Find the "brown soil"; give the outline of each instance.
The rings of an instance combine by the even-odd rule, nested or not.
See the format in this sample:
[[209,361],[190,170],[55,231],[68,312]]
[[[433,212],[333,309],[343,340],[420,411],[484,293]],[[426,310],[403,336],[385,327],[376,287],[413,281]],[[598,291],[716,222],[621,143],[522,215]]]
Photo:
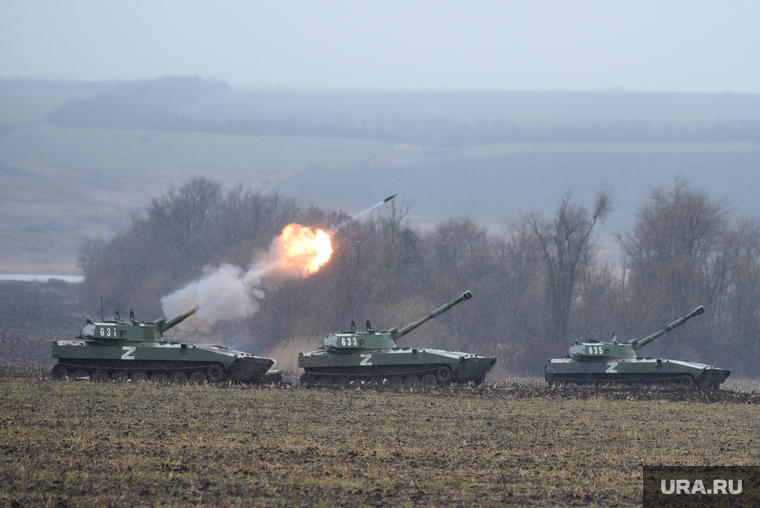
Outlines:
[[295,389],[288,386],[184,386],[56,382],[46,378],[47,368],[3,368],[0,374],[0,506],[175,506],[200,505],[269,506],[392,506],[531,505],[638,506],[642,501],[642,465],[745,465],[758,463],[756,436],[760,397],[757,393],[728,392],[562,389],[530,384],[488,385],[483,387],[418,391],[391,390]]

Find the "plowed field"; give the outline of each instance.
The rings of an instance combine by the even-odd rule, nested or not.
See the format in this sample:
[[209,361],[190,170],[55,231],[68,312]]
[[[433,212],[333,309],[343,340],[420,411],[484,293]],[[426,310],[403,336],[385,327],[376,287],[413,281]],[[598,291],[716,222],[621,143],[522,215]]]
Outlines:
[[641,504],[642,465],[746,465],[759,463],[760,397],[757,393],[611,390],[572,390],[522,384],[501,384],[470,388],[428,390],[306,389],[289,387],[133,385],[51,381],[34,369],[7,371],[0,373],[0,506],[184,506],[191,505],[256,506],[390,506],[533,505],[636,506]]

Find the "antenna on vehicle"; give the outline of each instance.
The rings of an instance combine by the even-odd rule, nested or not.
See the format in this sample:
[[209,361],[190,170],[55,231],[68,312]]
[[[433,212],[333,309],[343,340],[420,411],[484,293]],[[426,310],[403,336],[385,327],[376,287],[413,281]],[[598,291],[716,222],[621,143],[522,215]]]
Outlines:
[[102,294],[100,295],[101,311],[101,322],[104,322],[104,316],[103,299]]

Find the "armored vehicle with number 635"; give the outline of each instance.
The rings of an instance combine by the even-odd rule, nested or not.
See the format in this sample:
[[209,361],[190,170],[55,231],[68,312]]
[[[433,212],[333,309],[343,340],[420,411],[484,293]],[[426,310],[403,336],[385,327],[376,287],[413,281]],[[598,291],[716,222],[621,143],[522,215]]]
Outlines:
[[469,353],[442,349],[398,347],[397,340],[457,304],[471,298],[472,294],[468,290],[457,299],[435,310],[425,317],[400,329],[395,328],[385,331],[374,330],[368,320],[365,331],[357,331],[353,323],[350,331],[326,335],[320,350],[299,353],[298,366],[305,370],[300,379],[302,385],[320,385],[383,384],[413,386],[418,384],[429,385],[472,382],[480,385],[497,360],[493,357],[484,357]]
[[79,336],[72,340],[60,340],[52,343],[52,357],[59,360],[51,372],[55,379],[89,379],[93,381],[148,381],[182,383],[189,381],[196,383],[230,380],[244,383],[260,381],[275,363],[274,359],[257,357],[247,353],[220,346],[188,344],[163,340],[163,333],[175,326],[195,313],[194,309],[169,320],[160,319],[154,322],[137,322],[131,310],[129,321],[122,321],[118,309],[113,321],[94,322],[88,319]]
[[704,308],[700,306],[689,314],[671,323],[665,328],[642,339],[635,339],[625,342],[618,342],[616,333],[610,342],[591,341],[580,343],[576,341],[564,358],[549,359],[545,367],[545,379],[548,384],[599,384],[610,383],[636,386],[659,385],[670,387],[691,387],[696,385],[703,389],[717,388],[730,374],[730,370],[720,369],[709,365],[687,361],[638,357],[636,351],[670,330],[679,326],[689,319],[704,312]]

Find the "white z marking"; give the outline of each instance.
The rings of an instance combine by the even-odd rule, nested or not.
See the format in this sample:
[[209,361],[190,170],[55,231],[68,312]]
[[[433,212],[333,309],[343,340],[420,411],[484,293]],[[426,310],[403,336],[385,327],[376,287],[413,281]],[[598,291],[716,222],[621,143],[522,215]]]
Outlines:
[[616,368],[618,364],[618,362],[612,362],[609,364],[609,368],[606,371],[606,373],[618,373],[616,370]]
[[372,366],[372,364],[370,361],[372,354],[362,354],[360,355],[363,359],[360,364],[362,366]]
[[129,346],[125,346],[122,348],[126,351],[121,357],[121,359],[126,360],[134,360],[135,358],[131,355],[135,352],[136,348],[137,347]]

